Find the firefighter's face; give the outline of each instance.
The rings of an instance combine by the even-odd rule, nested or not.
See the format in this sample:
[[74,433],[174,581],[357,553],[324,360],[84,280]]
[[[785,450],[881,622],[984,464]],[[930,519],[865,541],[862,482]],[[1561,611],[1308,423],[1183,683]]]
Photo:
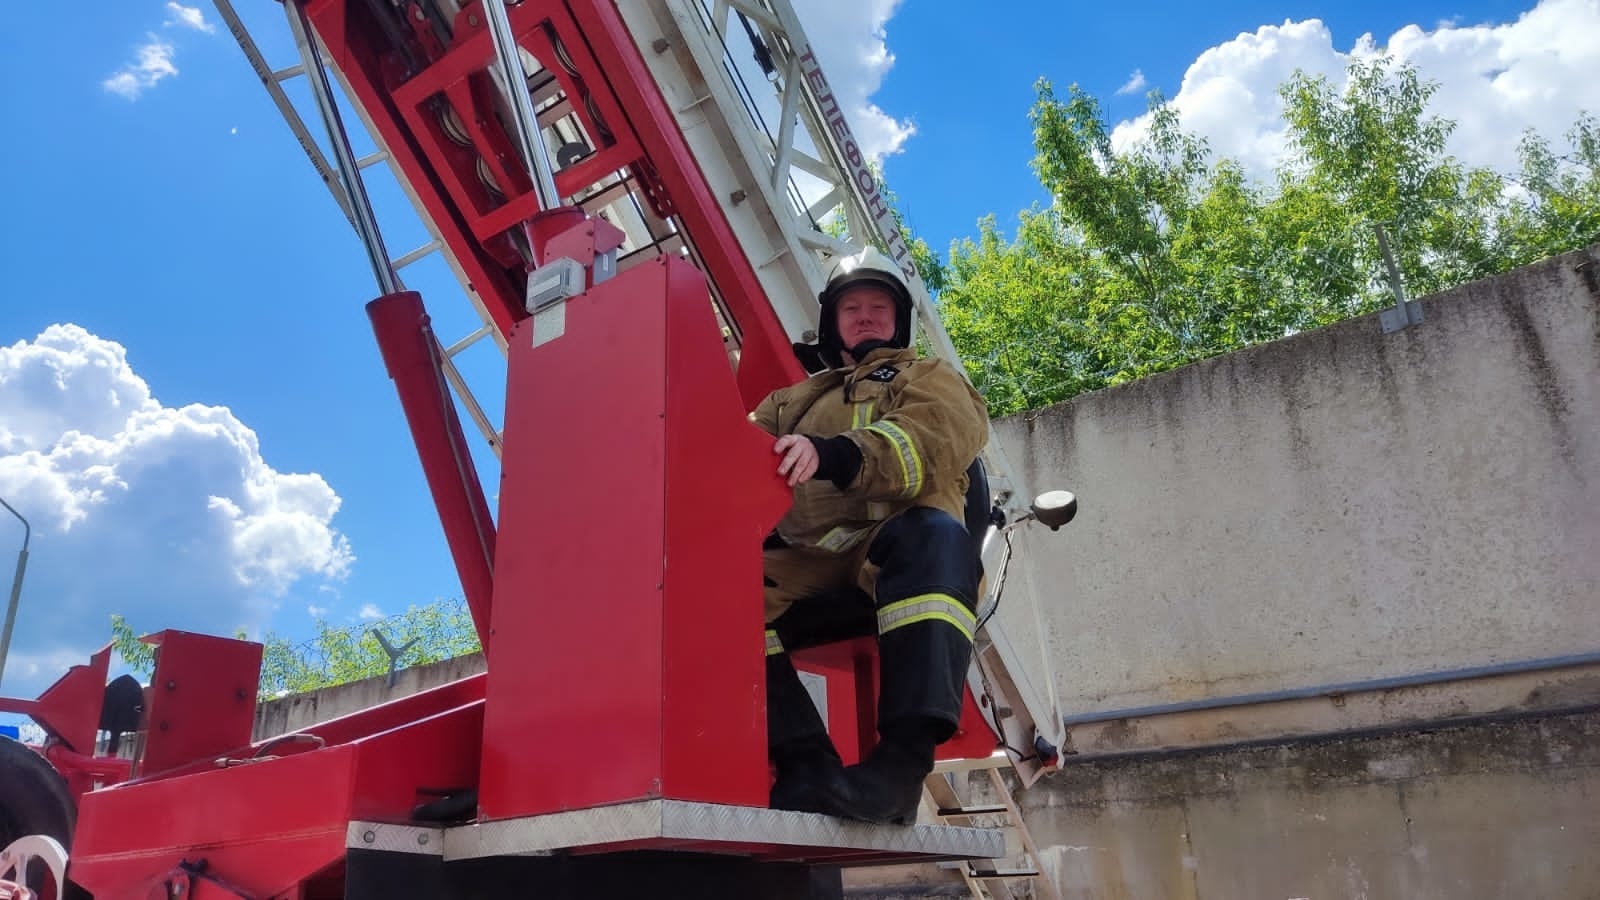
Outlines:
[[885,289],[869,285],[863,285],[847,289],[841,294],[836,304],[837,328],[842,344],[846,347],[854,347],[866,340],[891,341],[895,336],[897,312],[893,296]]

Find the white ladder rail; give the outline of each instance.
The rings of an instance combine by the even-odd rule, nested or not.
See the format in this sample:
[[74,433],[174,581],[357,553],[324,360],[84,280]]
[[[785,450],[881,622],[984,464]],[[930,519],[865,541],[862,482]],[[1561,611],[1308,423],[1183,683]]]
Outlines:
[[[390,261],[398,286],[405,288],[398,271],[436,252],[441,254],[483,323],[470,342],[464,339],[446,348],[434,337],[444,375],[456,397],[497,459],[501,455],[501,435],[455,363],[455,356],[484,336],[492,337],[503,359],[507,350],[505,341],[454,255],[440,237],[439,232],[403,171],[392,164],[388,169],[406,195],[430,239],[421,246]],[[214,6],[346,220],[359,232],[348,192],[336,169],[329,162],[282,84],[307,73],[302,62],[275,71],[269,65],[229,0],[213,0]],[[356,161],[357,169],[365,169],[393,159],[363,106],[356,99],[342,73],[318,52],[317,57],[334,77],[378,149]],[[286,6],[290,31],[299,47],[306,39],[296,18]]]

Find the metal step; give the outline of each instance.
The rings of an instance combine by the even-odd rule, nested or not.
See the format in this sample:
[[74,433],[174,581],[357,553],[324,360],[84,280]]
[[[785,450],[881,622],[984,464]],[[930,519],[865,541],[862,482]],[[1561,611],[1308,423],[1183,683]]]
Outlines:
[[1038,877],[1041,873],[1034,868],[996,869],[978,869],[974,868],[969,871],[970,876],[977,879],[993,879],[1031,877]]
[[937,815],[941,817],[952,817],[957,816],[966,817],[982,815],[1009,814],[1008,808],[1000,803],[995,805],[973,806],[942,807],[937,810]]

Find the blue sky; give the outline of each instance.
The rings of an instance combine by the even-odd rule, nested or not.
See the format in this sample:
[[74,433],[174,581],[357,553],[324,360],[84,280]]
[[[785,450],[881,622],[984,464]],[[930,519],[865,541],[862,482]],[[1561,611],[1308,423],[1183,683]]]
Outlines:
[[[3,693],[30,696],[107,637],[109,613],[124,612],[136,627],[309,635],[314,611],[343,623],[460,593],[410,440],[361,307],[377,293],[362,251],[212,8],[152,0],[103,1],[85,6],[19,5],[0,41],[1,110],[10,138],[0,148],[8,214],[0,276],[0,493],[34,522],[33,554]],[[1102,99],[1122,141],[1136,139],[1146,90],[1159,88],[1222,149],[1265,171],[1277,151],[1270,88],[1296,65],[1334,74],[1364,45],[1392,46],[1442,82],[1438,110],[1463,121],[1455,150],[1468,161],[1505,167],[1522,126],[1557,134],[1584,108],[1600,111],[1600,1],[1529,3],[1435,0],[1377,3],[1247,2],[1225,6],[1014,3],[1004,15],[975,14],[966,2],[832,0],[799,6],[834,83],[857,88],[856,131],[878,149],[915,230],[941,252],[989,213],[1009,228],[1018,210],[1045,200],[1031,172],[1028,113],[1036,78],[1079,84]],[[407,270],[448,339],[473,328],[471,312],[440,265]],[[295,62],[275,0],[237,0],[273,66]],[[422,242],[415,222],[384,218],[393,257]],[[22,529],[0,521],[0,572],[9,572]],[[400,209],[392,183],[373,184],[381,212]],[[472,373],[493,372],[483,359],[467,361]]]

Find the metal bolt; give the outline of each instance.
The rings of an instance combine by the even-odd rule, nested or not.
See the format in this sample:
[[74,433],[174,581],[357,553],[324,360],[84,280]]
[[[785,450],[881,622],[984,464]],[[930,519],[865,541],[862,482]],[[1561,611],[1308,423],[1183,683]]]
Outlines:
[[476,15],[469,15],[468,20],[469,26],[475,27],[479,26],[480,22]]
[[362,838],[364,843],[370,844],[375,843],[376,836],[374,832],[370,830],[364,832]]
[[733,205],[737,205],[743,202],[747,199],[747,195],[746,191],[742,189],[738,189],[730,194],[730,201]]
[[176,680],[169,680],[165,686],[167,690],[175,690],[177,686]]
[[656,38],[651,44],[651,48],[655,53],[660,54],[664,53],[671,47],[670,42],[663,38]]
[[421,846],[426,846],[429,842],[429,835],[425,833],[417,835],[417,843]]

